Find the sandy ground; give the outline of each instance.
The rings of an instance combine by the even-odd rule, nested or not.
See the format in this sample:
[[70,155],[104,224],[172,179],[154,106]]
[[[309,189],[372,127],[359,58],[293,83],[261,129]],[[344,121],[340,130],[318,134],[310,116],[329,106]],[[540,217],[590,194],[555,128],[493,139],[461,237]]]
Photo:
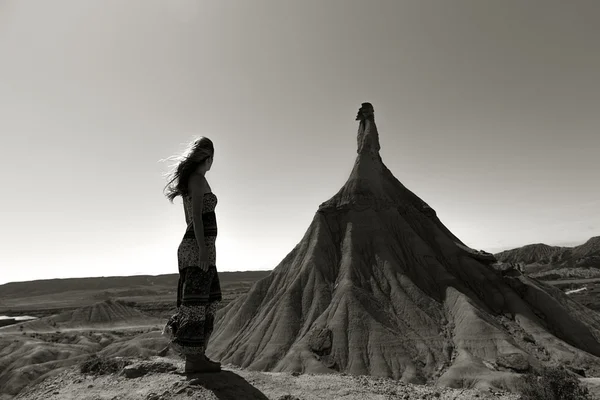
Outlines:
[[[351,400],[432,399],[453,400],[490,399],[517,400],[519,396],[505,393],[485,392],[476,390],[439,388],[404,384],[394,380],[362,376],[338,375],[294,375],[283,373],[267,373],[242,370],[229,365],[224,367],[220,373],[188,376],[182,375],[183,361],[167,358],[155,357],[148,361],[136,361],[133,366],[141,364],[152,370],[139,378],[127,378],[123,372],[114,374],[97,376],[81,374],[77,368],[71,368],[53,377],[47,379],[34,387],[25,390],[13,399],[30,400],[44,400],[48,399],[67,400],[159,400],[182,399],[219,400],[278,400],[282,398],[289,400],[326,400],[336,399]],[[169,367],[175,371],[166,372]]]

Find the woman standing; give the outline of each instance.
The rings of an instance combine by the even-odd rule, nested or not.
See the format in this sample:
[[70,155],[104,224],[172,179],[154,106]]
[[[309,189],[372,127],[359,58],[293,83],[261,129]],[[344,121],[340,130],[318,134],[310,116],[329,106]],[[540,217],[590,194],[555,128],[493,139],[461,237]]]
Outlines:
[[179,281],[177,295],[177,312],[169,320],[163,332],[170,338],[172,347],[185,358],[185,373],[214,372],[220,371],[220,363],[209,360],[205,355],[205,350],[212,332],[217,307],[222,298],[219,279],[216,268],[216,251],[215,244],[217,229],[215,210],[217,198],[212,192],[205,175],[211,168],[214,156],[214,149],[212,141],[204,136],[192,141],[185,153],[178,158],[165,189],[165,195],[172,202],[177,195],[182,197],[187,228],[178,249]]

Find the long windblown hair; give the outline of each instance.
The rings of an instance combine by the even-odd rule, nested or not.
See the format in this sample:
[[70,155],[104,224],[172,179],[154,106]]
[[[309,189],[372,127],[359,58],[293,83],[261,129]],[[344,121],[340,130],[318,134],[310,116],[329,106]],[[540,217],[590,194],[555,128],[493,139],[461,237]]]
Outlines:
[[182,154],[170,157],[166,160],[176,161],[171,167],[171,171],[167,174],[167,183],[164,189],[165,196],[172,202],[178,196],[186,196],[188,193],[188,183],[191,176],[200,164],[204,163],[209,157],[214,156],[214,148],[213,143],[208,137],[199,137],[190,142]]

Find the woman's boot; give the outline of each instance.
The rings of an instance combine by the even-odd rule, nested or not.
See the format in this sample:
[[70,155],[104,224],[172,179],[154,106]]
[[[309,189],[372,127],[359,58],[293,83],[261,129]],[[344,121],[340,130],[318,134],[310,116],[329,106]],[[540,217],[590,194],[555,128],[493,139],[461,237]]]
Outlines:
[[184,373],[188,374],[197,373],[212,373],[221,371],[220,364],[218,365],[208,362],[205,356],[202,354],[200,355],[186,355],[185,360],[185,366]]
[[210,360],[205,354],[204,356],[206,361],[210,364],[218,366],[219,368],[221,367],[221,363],[216,361]]
[[[210,338],[212,334],[212,330],[205,332],[205,346],[208,345]],[[217,365],[220,367],[222,363],[214,361],[211,360],[204,354],[206,361],[212,364]]]

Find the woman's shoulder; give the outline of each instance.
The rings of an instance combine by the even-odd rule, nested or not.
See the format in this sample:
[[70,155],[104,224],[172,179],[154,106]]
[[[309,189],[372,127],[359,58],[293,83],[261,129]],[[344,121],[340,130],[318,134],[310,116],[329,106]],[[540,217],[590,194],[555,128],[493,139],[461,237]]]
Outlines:
[[206,178],[206,177],[200,174],[192,174],[189,180],[188,185],[188,192],[190,196],[195,193],[203,195],[205,193],[210,192],[210,187]]

